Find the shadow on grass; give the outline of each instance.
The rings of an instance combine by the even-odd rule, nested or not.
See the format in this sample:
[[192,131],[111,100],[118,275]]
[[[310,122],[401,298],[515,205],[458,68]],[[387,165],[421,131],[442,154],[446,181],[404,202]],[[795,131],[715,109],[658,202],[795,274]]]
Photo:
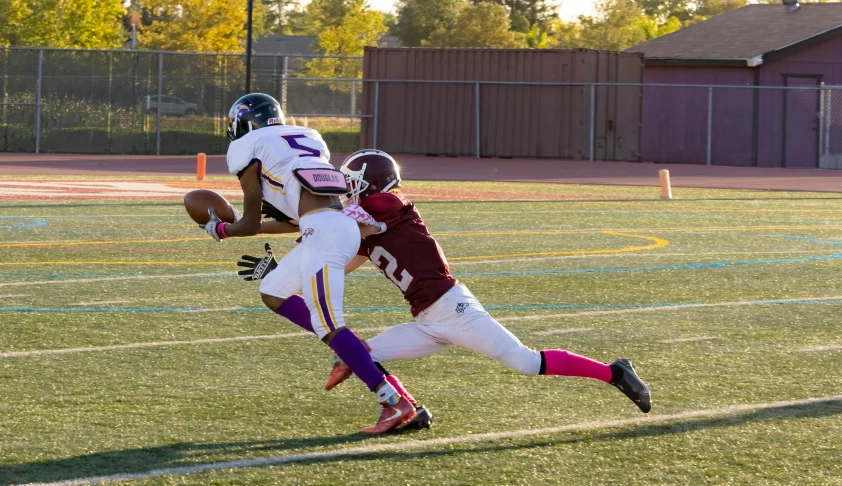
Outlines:
[[[233,460],[232,456],[245,460],[276,455],[280,452],[319,446],[337,446],[350,445],[372,437],[359,433],[350,435],[262,441],[205,444],[183,443],[164,446],[98,453],[56,460],[10,465],[0,465],[0,486],[32,482],[50,482],[71,480],[75,478],[121,474],[140,473],[155,470]],[[298,463],[342,461],[367,461],[375,458],[401,460],[455,455],[529,449],[555,445],[625,440],[638,438],[666,436],[692,431],[729,428],[749,423],[785,419],[806,419],[828,417],[842,414],[842,400],[828,400],[804,405],[784,406],[729,416],[682,420],[656,424],[644,424],[611,431],[589,431],[575,432],[576,437],[533,440],[525,443],[489,445],[442,450],[413,450],[305,459],[294,461]],[[414,439],[425,439],[422,433],[410,435]],[[199,459],[203,456],[219,456],[203,462]],[[307,451],[296,451],[301,454]]]

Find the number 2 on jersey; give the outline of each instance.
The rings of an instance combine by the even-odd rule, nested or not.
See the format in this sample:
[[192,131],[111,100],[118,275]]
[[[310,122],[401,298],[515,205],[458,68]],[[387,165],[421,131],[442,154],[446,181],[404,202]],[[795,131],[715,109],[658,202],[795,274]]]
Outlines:
[[[370,259],[374,265],[381,269],[387,278],[397,287],[403,292],[407,291],[414,277],[405,270],[401,270],[401,277],[399,280],[395,274],[397,270],[398,264],[394,256],[392,255],[382,247],[376,246],[370,255]],[[381,257],[387,262],[385,269],[381,267]]]
[[287,143],[291,149],[298,150],[305,152],[305,154],[299,154],[298,157],[320,157],[321,153],[319,150],[299,144],[298,139],[305,138],[306,140],[307,136],[302,134],[296,135],[283,135],[281,136]]

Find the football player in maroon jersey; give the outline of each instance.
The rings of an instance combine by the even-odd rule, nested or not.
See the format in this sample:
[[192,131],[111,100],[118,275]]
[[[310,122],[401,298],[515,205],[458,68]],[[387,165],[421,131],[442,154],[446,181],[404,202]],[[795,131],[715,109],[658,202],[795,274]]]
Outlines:
[[[424,357],[440,351],[451,345],[458,345],[489,356],[505,366],[528,375],[557,375],[593,378],[616,386],[646,414],[651,408],[650,388],[638,377],[630,361],[622,358],[609,365],[563,350],[553,349],[538,351],[526,347],[509,331],[489,315],[468,288],[451,276],[444,253],[425,225],[413,203],[403,197],[397,189],[401,184],[399,169],[393,158],[382,151],[363,150],[350,155],[343,163],[341,169],[349,180],[350,197],[378,221],[386,224],[386,231],[363,239],[359,255],[346,266],[346,274],[369,260],[399,289],[410,304],[415,321],[389,328],[367,342],[376,363]],[[326,387],[334,388],[351,373],[341,362],[337,362]]]

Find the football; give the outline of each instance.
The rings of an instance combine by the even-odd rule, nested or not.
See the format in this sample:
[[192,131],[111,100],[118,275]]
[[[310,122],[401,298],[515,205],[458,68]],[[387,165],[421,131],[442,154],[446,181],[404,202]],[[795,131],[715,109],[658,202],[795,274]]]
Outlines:
[[229,205],[229,202],[222,196],[215,192],[208,190],[194,190],[184,195],[184,202],[185,208],[190,217],[198,224],[203,225],[209,221],[208,208],[213,207],[218,217],[223,221],[231,223],[235,222],[235,216]]

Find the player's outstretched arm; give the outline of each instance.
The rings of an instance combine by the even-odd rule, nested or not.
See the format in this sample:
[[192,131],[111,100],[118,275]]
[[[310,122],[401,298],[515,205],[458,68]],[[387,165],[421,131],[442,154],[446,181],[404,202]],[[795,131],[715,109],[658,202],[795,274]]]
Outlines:
[[345,266],[345,273],[346,275],[352,272],[358,268],[367,261],[368,261],[368,257],[361,255],[357,255]]
[[242,218],[234,223],[226,224],[223,228],[226,237],[237,237],[252,236],[258,234],[261,229],[261,212],[263,200],[262,193],[262,189],[257,171],[259,164],[252,164],[243,172],[240,178],[240,182],[244,195],[243,210],[243,214]]

